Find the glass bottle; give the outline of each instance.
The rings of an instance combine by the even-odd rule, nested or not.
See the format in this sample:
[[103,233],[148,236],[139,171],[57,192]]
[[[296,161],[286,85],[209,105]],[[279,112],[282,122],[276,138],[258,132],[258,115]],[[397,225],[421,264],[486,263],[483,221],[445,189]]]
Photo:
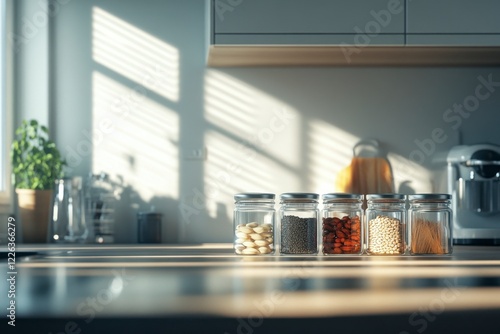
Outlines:
[[235,201],[235,205],[233,221],[234,229],[234,249],[236,254],[241,255],[261,255],[274,254],[275,250],[275,233],[275,195],[270,193],[239,193],[234,196]]
[[363,250],[363,226],[362,228],[363,214],[362,206],[363,200],[363,195],[356,194],[336,193],[323,194],[322,229],[322,250],[324,255],[351,254],[362,254]]
[[319,214],[318,203],[319,195],[315,193],[284,193],[279,197],[281,198],[280,219],[280,254],[318,254],[318,226]]
[[401,194],[370,194],[366,195],[367,201],[366,220],[365,224],[366,250],[367,254],[372,255],[400,255],[405,253],[406,249],[406,196]]
[[452,230],[451,221],[452,217],[451,200],[451,195],[447,194],[416,194],[408,196],[410,207],[408,212],[409,218],[409,238],[408,242],[411,255],[434,254],[452,254]]

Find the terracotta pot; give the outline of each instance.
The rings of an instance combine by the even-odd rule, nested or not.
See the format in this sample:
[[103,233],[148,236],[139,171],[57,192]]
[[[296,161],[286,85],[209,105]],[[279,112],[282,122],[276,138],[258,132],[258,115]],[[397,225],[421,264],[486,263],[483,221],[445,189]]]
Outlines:
[[53,192],[52,190],[42,190],[20,189],[16,189],[17,194],[20,218],[22,230],[22,237],[23,243],[46,243],[48,230],[50,206]]

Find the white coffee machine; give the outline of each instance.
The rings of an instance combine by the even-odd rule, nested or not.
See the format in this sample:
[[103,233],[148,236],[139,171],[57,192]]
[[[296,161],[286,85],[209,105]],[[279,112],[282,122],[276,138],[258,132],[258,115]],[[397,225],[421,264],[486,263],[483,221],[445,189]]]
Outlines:
[[453,236],[455,244],[464,245],[500,245],[500,146],[488,144],[464,146],[464,145],[452,147],[447,158],[448,180],[448,191],[452,196],[453,214]]

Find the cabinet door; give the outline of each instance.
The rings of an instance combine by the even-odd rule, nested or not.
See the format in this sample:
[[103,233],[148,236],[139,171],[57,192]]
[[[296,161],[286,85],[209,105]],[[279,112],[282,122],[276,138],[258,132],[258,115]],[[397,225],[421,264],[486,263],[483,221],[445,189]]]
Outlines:
[[467,35],[459,34],[409,34],[406,38],[406,44],[411,45],[441,46],[485,46],[483,47],[492,46],[500,46],[500,34],[465,34]]
[[399,0],[213,0],[213,14],[215,34],[356,34],[360,32],[376,32],[376,34],[404,34],[404,0]]
[[381,34],[371,37],[367,35],[343,34],[216,34],[214,40],[214,44],[237,45],[347,45],[363,45],[361,46],[376,45],[404,45],[404,34]]
[[453,45],[499,45],[500,27],[500,1],[496,0],[407,0],[407,44]]

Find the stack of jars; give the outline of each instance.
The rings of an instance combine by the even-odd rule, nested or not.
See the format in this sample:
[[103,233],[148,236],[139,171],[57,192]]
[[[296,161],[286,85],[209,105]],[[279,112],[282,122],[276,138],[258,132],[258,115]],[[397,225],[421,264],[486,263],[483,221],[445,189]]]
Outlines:
[[[362,208],[364,195],[339,193],[330,193],[322,195],[323,209],[319,209],[319,193],[284,193],[280,195],[280,207],[278,216],[275,209],[275,195],[268,193],[241,193],[235,195],[234,226],[234,250],[237,255],[274,255],[278,248],[281,255],[316,255],[321,248],[323,255],[396,255],[451,254],[452,248],[450,194],[420,194],[407,196],[400,194],[370,194],[366,196],[368,206],[365,212]],[[410,209],[406,209],[408,199]]]

